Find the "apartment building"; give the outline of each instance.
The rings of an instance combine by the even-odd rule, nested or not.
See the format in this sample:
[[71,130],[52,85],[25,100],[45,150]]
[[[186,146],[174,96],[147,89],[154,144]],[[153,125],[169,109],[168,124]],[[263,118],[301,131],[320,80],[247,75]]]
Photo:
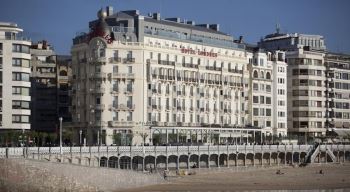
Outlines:
[[31,81],[32,85],[31,90],[32,98],[31,107],[32,117],[31,115],[32,128],[33,130],[51,132],[57,131],[59,124],[58,118],[63,117],[64,121],[71,121],[71,119],[68,108],[69,108],[69,98],[68,91],[70,86],[68,76],[71,72],[69,62],[70,64],[70,56],[61,56],[57,55],[51,46],[45,40],[32,45],[30,51],[32,57],[31,62],[32,73],[31,74]]
[[[165,133],[164,140],[168,141],[168,134],[185,135],[185,140],[192,140],[192,134],[196,135],[196,140],[200,142],[209,142],[213,134],[218,135],[220,141],[227,141],[228,138],[237,136],[243,132],[247,135],[249,131],[260,131],[265,130],[263,126],[247,129],[247,125],[253,125],[249,112],[249,97],[253,97],[250,88],[250,76],[252,72],[248,67],[248,54],[244,44],[231,36],[219,31],[219,24],[196,24],[192,21],[182,21],[178,18],[161,19],[159,13],[147,16],[140,15],[138,11],[122,11],[114,13],[112,8],[108,6],[107,11],[101,10],[98,14],[99,19],[89,22],[90,31],[86,33],[80,33],[73,39],[72,56],[72,102],[73,126],[80,137],[87,138],[88,144],[109,144],[113,142],[111,135],[116,133],[133,134],[133,144],[141,143],[142,139],[147,143],[152,143],[154,133]],[[265,73],[269,73],[273,80],[278,78],[274,67],[281,65],[286,66],[279,61],[269,60],[265,57]],[[274,81],[268,80],[272,92],[261,96],[271,97],[271,106],[274,102],[273,91]],[[271,114],[271,123],[265,122],[265,127],[274,127],[280,120],[274,120]],[[284,134],[284,130],[276,132]]]
[[260,127],[268,130],[275,135],[280,136],[287,136],[287,77],[286,79],[287,72],[287,65],[285,62],[285,55],[283,51],[268,52],[253,46],[252,48],[248,48],[248,61],[249,59],[248,67],[250,84],[248,104],[249,102],[248,114],[250,114],[249,119],[251,123],[254,127]]
[[30,58],[31,60],[29,48],[31,44],[29,40],[22,37],[23,30],[16,25],[18,24],[4,22],[0,22],[0,131],[9,130],[27,130],[31,128],[30,121],[30,100],[31,102],[30,89],[31,85],[30,78]]
[[327,69],[326,78],[326,98],[327,96],[326,105],[327,109],[326,120],[326,126],[329,130],[333,130],[343,132],[345,131],[349,133],[350,123],[350,101],[349,103],[350,95],[350,55],[345,54],[335,53],[328,52],[325,57],[325,65]]
[[278,29],[277,32],[267,36],[259,42],[259,47],[269,50],[281,50],[286,51],[285,57],[288,65],[287,72],[288,82],[287,80],[288,92],[287,96],[288,118],[288,131],[294,134],[305,134],[317,136],[318,135],[324,135],[326,131],[326,67],[324,61],[326,47],[325,46],[323,37],[318,35],[292,34],[281,34]]

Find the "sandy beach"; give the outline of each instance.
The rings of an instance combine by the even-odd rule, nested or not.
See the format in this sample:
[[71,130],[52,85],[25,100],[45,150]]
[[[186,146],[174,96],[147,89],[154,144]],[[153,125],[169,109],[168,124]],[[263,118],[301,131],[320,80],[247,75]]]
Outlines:
[[[246,190],[250,191],[259,190],[301,190],[324,189],[346,189],[338,191],[350,191],[350,164],[323,164],[321,165],[309,165],[306,167],[288,167],[252,168],[239,170],[223,168],[216,170],[206,170],[196,171],[196,175],[191,175],[179,177],[170,177],[166,183],[162,184],[126,190],[122,191],[134,192],[143,191],[186,191],[190,192],[195,191],[242,191]],[[277,170],[280,170],[281,174],[276,174]],[[324,174],[319,174],[321,169]]]

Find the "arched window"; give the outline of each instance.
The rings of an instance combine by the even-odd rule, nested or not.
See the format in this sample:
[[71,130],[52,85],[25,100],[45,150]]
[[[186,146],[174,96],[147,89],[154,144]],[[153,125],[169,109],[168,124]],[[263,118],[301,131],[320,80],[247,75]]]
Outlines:
[[271,79],[271,76],[269,72],[267,72],[266,75],[266,79]]
[[258,78],[258,72],[256,71],[253,72],[253,77],[256,78]]
[[67,76],[67,72],[63,70],[61,70],[59,74],[61,76]]

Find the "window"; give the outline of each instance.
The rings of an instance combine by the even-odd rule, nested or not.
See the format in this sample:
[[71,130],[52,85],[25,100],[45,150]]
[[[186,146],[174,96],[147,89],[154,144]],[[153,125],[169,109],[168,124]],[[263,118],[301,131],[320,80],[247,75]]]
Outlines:
[[133,57],[132,52],[133,51],[128,51],[127,55],[127,59],[131,59]]
[[260,96],[260,103],[263,104],[265,103],[265,97],[264,96]]
[[12,65],[18,67],[25,67],[29,68],[30,67],[29,60],[26,59],[14,58],[12,60]]
[[28,53],[29,53],[29,46],[25,45],[17,44],[13,44],[12,49],[13,52]]
[[253,115],[255,116],[259,116],[259,109],[257,108],[253,108]]
[[12,87],[12,94],[15,95],[29,96],[29,88],[25,87]]
[[29,106],[29,101],[23,101],[16,100],[12,101],[12,109],[27,109],[31,108]]
[[271,109],[267,108],[266,111],[266,116],[271,116]]
[[129,112],[127,117],[127,121],[133,121],[133,116],[132,112]]
[[253,103],[259,103],[259,97],[257,96],[253,96]]
[[132,66],[128,66],[128,73],[133,73]]
[[29,116],[27,115],[12,115],[12,123],[29,123]]
[[271,104],[271,97],[266,97],[266,104]]
[[29,82],[30,73],[29,75],[29,73],[13,72],[12,75],[12,80],[15,81],[25,81]]

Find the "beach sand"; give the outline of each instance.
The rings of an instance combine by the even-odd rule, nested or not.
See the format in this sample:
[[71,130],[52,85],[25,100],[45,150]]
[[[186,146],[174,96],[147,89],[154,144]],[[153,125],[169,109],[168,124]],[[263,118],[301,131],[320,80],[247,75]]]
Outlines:
[[[186,191],[190,192],[197,191],[231,191],[254,190],[300,190],[323,189],[346,189],[340,191],[350,191],[350,164],[321,164],[319,165],[309,165],[306,167],[281,167],[259,168],[251,168],[239,170],[231,168],[223,168],[211,170],[203,169],[201,171],[195,170],[197,175],[191,175],[174,178],[169,176],[167,183],[163,184],[130,189],[122,191],[132,192],[145,191]],[[281,174],[276,174],[277,170],[280,170]],[[319,174],[321,169],[324,174]]]

